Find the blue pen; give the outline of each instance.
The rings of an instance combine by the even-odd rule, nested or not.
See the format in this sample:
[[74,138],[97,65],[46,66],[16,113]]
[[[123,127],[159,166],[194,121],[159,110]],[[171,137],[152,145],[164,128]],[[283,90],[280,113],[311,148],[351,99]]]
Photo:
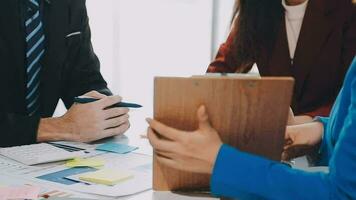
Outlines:
[[[132,103],[123,102],[119,102],[119,103],[113,105],[108,108],[117,107],[134,108],[141,108],[142,106],[138,104]],[[87,97],[75,97],[74,102],[83,104],[87,103],[91,103],[100,100],[98,99]]]

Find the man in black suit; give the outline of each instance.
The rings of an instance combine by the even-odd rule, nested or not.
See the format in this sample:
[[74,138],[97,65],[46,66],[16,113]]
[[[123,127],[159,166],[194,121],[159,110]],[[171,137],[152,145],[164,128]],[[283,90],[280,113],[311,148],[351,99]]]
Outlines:
[[[106,108],[121,101],[120,97],[112,95],[100,73],[100,62],[93,51],[91,43],[91,37],[86,8],[84,0],[2,0],[0,8],[0,88],[1,92],[0,103],[0,147],[29,144],[38,142],[62,140],[88,142],[124,133],[129,128],[128,109],[124,108]],[[64,116],[57,118],[51,118],[59,100],[62,99],[69,110]],[[74,104],[74,97],[83,95],[101,99],[97,102],[86,104]]]

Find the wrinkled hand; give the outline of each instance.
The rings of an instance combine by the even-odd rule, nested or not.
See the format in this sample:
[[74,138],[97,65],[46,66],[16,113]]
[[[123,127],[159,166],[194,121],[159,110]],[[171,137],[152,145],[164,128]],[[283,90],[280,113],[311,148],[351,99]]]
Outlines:
[[288,161],[294,158],[315,153],[316,152],[321,141],[324,130],[323,125],[318,122],[309,123],[305,124],[290,126],[287,127],[285,136],[286,144],[284,148],[284,151],[282,155],[282,160]]
[[197,110],[197,115],[199,123],[199,127],[196,131],[190,132],[183,131],[172,128],[152,119],[146,119],[149,124],[148,133],[148,138],[155,151],[157,160],[163,164],[176,169],[198,173],[211,174],[214,166],[217,155],[222,144],[222,142],[216,130],[210,125],[208,115],[204,106],[202,106]]
[[121,97],[117,96],[106,96],[95,91],[91,91],[83,95],[98,99],[100,100],[92,103],[82,104],[73,104],[66,114],[58,118],[45,118],[41,119],[39,125],[37,133],[37,142],[59,141],[61,140],[83,142],[90,142],[122,134],[128,130],[130,126],[128,113],[130,109],[124,108],[111,108],[109,107],[121,101]]

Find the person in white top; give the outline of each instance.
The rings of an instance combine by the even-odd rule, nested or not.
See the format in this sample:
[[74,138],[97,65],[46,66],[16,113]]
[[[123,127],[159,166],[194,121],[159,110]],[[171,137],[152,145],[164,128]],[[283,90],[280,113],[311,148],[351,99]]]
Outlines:
[[307,9],[308,0],[302,0],[291,4],[288,0],[282,0],[282,4],[285,9],[285,13],[286,29],[288,39],[289,49],[290,56],[292,64],[294,59],[295,52],[297,45],[304,18],[306,9]]
[[346,72],[356,52],[356,6],[352,4],[352,0],[236,0],[236,6],[233,19],[232,30],[226,42],[220,48],[216,58],[209,66],[207,70],[208,73],[248,73],[256,63],[260,76],[291,76],[295,78],[295,89],[291,106],[296,117],[291,117],[293,125],[312,121],[315,116],[328,116],[337,94],[340,90]]

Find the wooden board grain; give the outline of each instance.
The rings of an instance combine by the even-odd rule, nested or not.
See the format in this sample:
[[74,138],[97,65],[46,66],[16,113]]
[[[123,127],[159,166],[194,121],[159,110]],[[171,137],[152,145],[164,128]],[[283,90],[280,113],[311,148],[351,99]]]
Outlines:
[[[284,142],[284,135],[292,93],[294,82],[293,78],[226,78],[209,78],[205,77],[183,78],[171,78],[155,77],[154,102],[154,118],[172,127],[184,130],[191,131],[197,129],[198,125],[196,117],[196,111],[200,105],[205,105],[213,127],[219,132],[223,142],[238,148],[240,150],[263,156],[278,161],[280,160]],[[157,162],[154,155],[153,172],[153,189],[159,191],[209,188],[209,175],[196,174],[180,171],[166,167]],[[210,148],[207,144],[206,148]]]

